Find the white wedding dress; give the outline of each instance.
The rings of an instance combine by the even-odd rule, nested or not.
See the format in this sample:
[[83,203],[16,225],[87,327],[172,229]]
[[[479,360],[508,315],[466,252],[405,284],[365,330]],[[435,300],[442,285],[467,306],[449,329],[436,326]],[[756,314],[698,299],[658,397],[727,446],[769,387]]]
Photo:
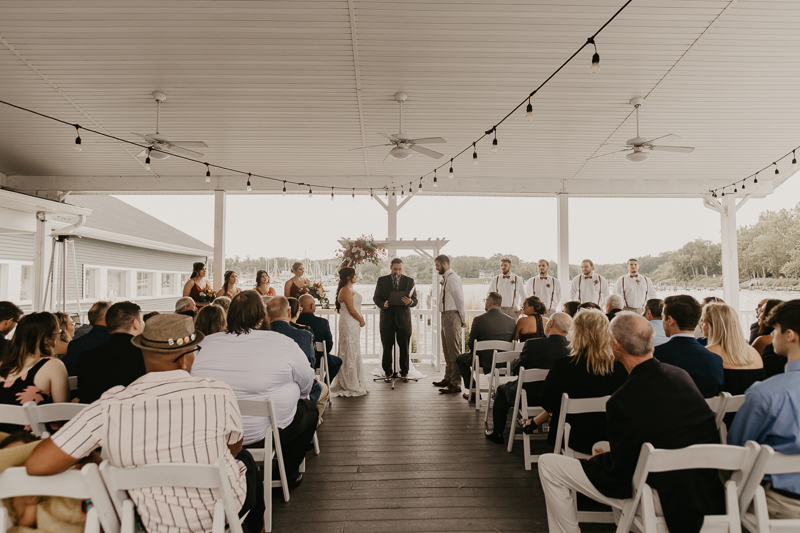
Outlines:
[[[362,361],[360,349],[360,322],[351,315],[346,305],[341,304],[338,331],[338,344],[336,355],[342,359],[342,365],[330,388],[330,395],[336,397],[344,396],[351,397],[366,395],[368,392],[366,388],[366,377],[362,369]],[[353,290],[353,306],[360,315],[361,310],[362,296]]]

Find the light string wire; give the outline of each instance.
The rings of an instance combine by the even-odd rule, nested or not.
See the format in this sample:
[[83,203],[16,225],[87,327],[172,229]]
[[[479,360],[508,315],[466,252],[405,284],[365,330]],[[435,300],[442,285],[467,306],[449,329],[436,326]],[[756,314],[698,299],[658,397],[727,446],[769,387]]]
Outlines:
[[[206,166],[207,170],[206,177],[208,177],[210,167],[248,177],[248,189],[250,179],[257,178],[284,184],[284,190],[287,183],[301,187],[310,187],[309,193],[315,187],[319,189],[328,188],[330,185],[323,185],[293,181],[249,172],[207,162],[197,159],[154,148],[150,146],[118,137],[110,134],[85,127],[5,101],[0,100],[1,104],[76,128],[79,139],[81,130],[96,134],[113,140],[153,151],[160,152],[174,157]],[[492,133],[522,106],[530,103],[530,99],[560,72],[565,67],[588,45],[593,45],[595,49],[593,60],[597,57],[595,38],[634,0],[627,0],[623,6],[612,16],[565,61],[521,102],[502,118],[489,130],[443,164],[431,171],[421,176],[420,181],[446,165],[465,153],[471,148],[476,149],[476,144]],[[367,192],[373,189],[368,187],[355,188],[351,187],[335,186],[331,188],[345,192],[357,190]],[[393,194],[397,186],[391,186]],[[388,192],[389,187],[385,186]]]
[[714,199],[720,196],[725,196],[729,189],[733,187],[733,194],[739,193],[738,186],[741,185],[742,190],[746,190],[746,186],[747,180],[753,179],[753,184],[758,184],[758,174],[766,171],[774,166],[775,170],[774,174],[779,176],[780,172],[778,163],[790,156],[793,156],[791,170],[797,170],[796,151],[800,150],[800,145],[782,156],[778,158],[761,169],[740,180],[734,181],[727,185],[709,190],[709,192]]

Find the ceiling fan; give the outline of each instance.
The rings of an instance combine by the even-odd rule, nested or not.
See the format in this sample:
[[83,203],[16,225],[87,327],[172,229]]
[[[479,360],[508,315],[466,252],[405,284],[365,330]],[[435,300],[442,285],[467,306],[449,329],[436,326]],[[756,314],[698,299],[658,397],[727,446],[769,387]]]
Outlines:
[[636,115],[636,137],[627,141],[625,148],[597,156],[589,158],[590,160],[621,152],[631,152],[625,157],[630,161],[636,163],[645,161],[649,159],[651,151],[663,151],[681,153],[692,153],[695,148],[691,147],[660,145],[653,145],[653,141],[670,137],[681,138],[675,134],[670,134],[655,138],[649,140],[641,137],[639,131],[639,108],[643,102],[643,97],[635,97],[629,102],[634,106]]
[[199,141],[173,141],[166,135],[160,134],[159,129],[160,105],[166,100],[167,96],[163,92],[156,91],[151,94],[155,98],[157,105],[157,109],[156,132],[145,135],[138,133],[132,132],[133,134],[143,138],[150,147],[145,149],[136,156],[143,157],[147,156],[157,160],[161,160],[169,158],[170,154],[164,152],[171,152],[191,157],[196,156],[202,156],[203,154],[194,150],[190,150],[186,147],[207,147],[206,143]]
[[431,144],[446,143],[446,140],[441,137],[417,138],[402,132],[402,106],[408,95],[402,92],[398,92],[393,96],[400,105],[400,114],[399,133],[394,134],[378,133],[380,135],[387,138],[390,142],[385,144],[366,146],[352,149],[349,151],[378,147],[393,146],[384,160],[386,162],[395,159],[400,160],[407,159],[415,152],[437,159],[443,157],[443,154],[418,145],[425,144]]

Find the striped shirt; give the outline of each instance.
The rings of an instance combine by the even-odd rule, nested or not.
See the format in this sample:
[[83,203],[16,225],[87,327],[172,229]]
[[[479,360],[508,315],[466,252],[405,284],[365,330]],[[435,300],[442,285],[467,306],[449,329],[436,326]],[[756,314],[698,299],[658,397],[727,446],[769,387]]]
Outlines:
[[[99,446],[104,447],[113,466],[126,467],[162,463],[190,463],[211,464],[223,456],[237,503],[241,508],[246,496],[245,465],[234,459],[227,446],[239,442],[243,436],[242,420],[235,396],[228,384],[209,378],[192,377],[182,369],[165,372],[152,372],[141,377],[127,387],[113,387],[69,422],[51,438],[62,451],[74,458],[84,457]],[[148,532],[155,533],[187,533],[197,531],[211,531],[213,506],[221,496],[217,490],[160,487],[128,491]]]

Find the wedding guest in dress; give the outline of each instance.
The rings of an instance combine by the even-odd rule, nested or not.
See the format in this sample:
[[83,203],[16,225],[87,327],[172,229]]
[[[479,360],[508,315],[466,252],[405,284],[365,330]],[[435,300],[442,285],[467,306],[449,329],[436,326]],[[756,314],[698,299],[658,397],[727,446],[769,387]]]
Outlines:
[[462,377],[459,371],[457,360],[460,350],[460,344],[461,328],[466,328],[466,313],[462,282],[460,277],[450,268],[450,258],[443,254],[435,258],[435,268],[442,278],[440,295],[438,301],[438,305],[441,316],[441,330],[442,348],[446,364],[443,379],[432,384],[437,387],[441,387],[445,393],[456,393],[461,392],[460,384]]
[[662,320],[664,303],[663,300],[657,299],[652,299],[647,301],[643,315],[649,322],[655,332],[654,345],[656,347],[667,342],[669,340],[664,331]]
[[[412,324],[410,308],[416,306],[418,302],[416,294],[415,283],[413,279],[402,274],[404,264],[400,258],[393,258],[390,265],[391,271],[390,275],[379,277],[376,284],[373,301],[380,310],[380,330],[382,349],[382,366],[386,380],[390,380],[397,369],[403,381],[408,381],[409,363],[409,349],[412,333]],[[402,305],[390,305],[389,300],[392,292],[403,292],[404,296],[400,299]],[[394,366],[393,354],[396,342],[399,350],[398,358],[399,364]]]
[[[617,314],[623,310],[623,298],[618,294],[613,294],[608,296],[605,307],[604,311],[610,323]],[[641,314],[639,311],[637,314]]]
[[[568,333],[573,319],[565,313],[554,313],[544,328],[545,338],[527,340],[519,358],[512,363],[512,375],[518,375],[521,367],[525,369],[550,369],[556,360],[567,357],[570,352],[566,337]],[[493,430],[485,432],[487,439],[499,444],[504,444],[503,436],[509,411],[515,403],[518,385],[518,381],[512,381],[501,385],[497,389],[493,406]],[[532,406],[540,404],[541,388],[544,382],[524,383],[528,404]]]
[[183,296],[188,297],[193,299],[198,307],[202,307],[209,304],[207,302],[201,302],[199,296],[201,292],[213,290],[210,284],[206,279],[207,271],[205,263],[201,262],[195,262],[193,265],[193,270],[189,279],[186,283],[183,290]]
[[227,270],[224,275],[224,281],[220,289],[216,292],[216,296],[225,296],[231,299],[240,293],[242,289],[235,287],[238,280],[236,272],[232,270]]
[[539,274],[531,278],[525,285],[526,294],[533,296],[537,296],[545,305],[548,311],[543,315],[548,318],[554,313],[558,311],[558,307],[561,300],[561,285],[553,277],[548,274],[549,270],[549,262],[544,259],[540,259],[537,266]]
[[339,282],[336,294],[336,310],[340,313],[339,324],[337,353],[342,360],[342,366],[336,378],[331,385],[331,393],[334,397],[339,396],[361,396],[367,394],[365,373],[362,368],[362,361],[360,349],[360,328],[365,327],[365,321],[360,312],[363,297],[352,289],[358,277],[352,267],[344,267],[339,270]]
[[487,295],[492,292],[499,293],[502,298],[501,311],[511,317],[517,319],[517,313],[527,296],[524,284],[524,280],[519,276],[512,273],[512,263],[509,257],[503,257],[500,262],[501,274],[494,277],[489,283],[489,288]]
[[749,344],[753,345],[753,343],[759,335],[758,331],[759,332],[761,324],[760,319],[763,309],[763,307],[769,299],[762,299],[757,305],[755,310],[756,312],[756,321],[750,325],[750,331]]
[[[543,413],[527,421],[520,421],[524,433],[531,433],[544,422],[550,422],[551,429],[558,426],[563,392],[571,398],[593,398],[611,395],[627,380],[628,374],[623,365],[615,360],[611,347],[608,319],[598,310],[582,310],[575,316],[567,338],[569,345],[569,357],[555,360],[541,388],[539,403],[544,409]],[[569,444],[570,448],[581,453],[592,455],[594,443],[608,439],[606,417],[604,413],[587,413],[568,416],[571,429]],[[555,446],[556,430],[548,432],[548,443]]]
[[762,354],[764,349],[767,345],[772,343],[772,334],[773,328],[767,324],[767,318],[772,309],[782,302],[780,299],[768,299],[762,308],[762,312],[757,321],[759,325],[758,335],[755,340],[751,341],[749,344],[760,354]]
[[[751,440],[770,446],[777,452],[788,455],[800,455],[800,428],[797,423],[800,418],[800,299],[778,304],[767,317],[766,325],[773,328],[773,344],[775,353],[787,359],[786,372],[754,384],[745,392],[745,400],[728,431],[728,444],[740,446]],[[772,519],[800,519],[800,474],[788,474],[765,476],[763,483],[769,515]]]
[[[58,321],[54,314],[47,312],[31,313],[20,320],[14,335],[0,356],[0,404],[13,405],[22,405],[29,401],[33,401],[37,404],[47,404],[57,402],[68,402],[70,398],[68,378],[65,366],[58,358],[53,357],[53,352],[61,333]],[[23,428],[10,424],[0,424],[0,432],[11,433]]]
[[77,364],[80,353],[95,347],[108,340],[110,336],[107,328],[105,318],[106,314],[112,303],[108,301],[98,301],[93,304],[88,312],[88,318],[92,328],[89,332],[78,338],[74,339],[69,344],[64,362],[68,371],[68,375],[73,376],[77,375]]
[[218,296],[211,304],[217,306],[227,313],[232,299],[226,296]]
[[294,262],[291,268],[291,272],[295,275],[290,279],[286,281],[284,288],[284,297],[296,297],[299,291],[305,286],[310,284],[310,280],[303,276],[304,272],[304,266],[302,262]]
[[310,327],[313,332],[316,342],[324,342],[327,350],[327,354],[317,351],[315,353],[316,359],[315,368],[319,368],[321,359],[323,356],[327,357],[328,369],[330,373],[330,380],[333,381],[342,366],[342,359],[330,353],[333,347],[333,341],[330,326],[330,322],[326,319],[315,315],[316,307],[316,301],[311,295],[305,294],[300,297],[299,301],[302,311],[296,323]]
[[624,310],[634,312],[641,315],[644,311],[647,300],[658,298],[651,279],[639,273],[639,264],[638,259],[633,258],[628,260],[627,267],[629,273],[618,278],[615,284],[615,293],[622,297]]
[[264,296],[275,296],[276,294],[274,288],[270,286],[270,278],[268,273],[264,270],[258,270],[255,279],[256,285],[254,289],[259,295]]
[[570,317],[574,318],[574,317],[580,308],[581,303],[577,301],[569,301],[564,303],[562,310],[562,312],[567,313]]
[[23,315],[23,311],[13,303],[8,301],[2,301],[0,304],[0,355],[2,355],[5,346],[8,342],[6,338],[14,329]]
[[54,351],[54,355],[62,359],[65,357],[67,352],[69,343],[73,340],[75,331],[75,325],[71,317],[66,312],[58,312],[54,313],[58,319],[61,332],[59,339]]
[[702,307],[692,296],[686,295],[667,296],[664,302],[662,314],[663,318],[662,325],[668,341],[654,348],[654,357],[663,363],[675,366],[686,371],[692,379],[700,392],[706,398],[717,396],[723,390],[724,374],[722,361],[719,356],[711,352],[697,342],[693,333],[701,317]]
[[[768,322],[769,315],[776,306],[781,303],[781,300],[773,299],[765,301],[761,308],[761,312],[756,324],[760,324],[757,338],[751,344],[761,355],[764,366],[765,374],[765,378],[767,378],[783,373],[787,362],[786,356],[776,354],[774,349],[772,333],[774,331]],[[763,349],[759,347],[763,345]]]
[[[513,340],[516,324],[514,319],[501,311],[502,296],[495,292],[490,292],[485,299],[485,313],[478,316],[473,320],[467,345],[468,352],[457,356],[456,362],[464,383],[465,388],[470,389],[472,374],[473,351],[475,342],[492,340],[509,342]],[[491,370],[492,359],[494,350],[482,350],[477,352],[483,374],[488,374]],[[462,395],[467,400],[474,401],[467,392]],[[448,393],[448,389],[440,389],[440,393]]]
[[198,312],[195,318],[195,330],[202,332],[206,337],[213,334],[226,331],[227,325],[226,311],[222,306],[216,305],[216,299],[213,305],[205,307]]
[[537,296],[532,296],[525,299],[523,304],[522,313],[524,316],[517,321],[515,330],[513,340],[524,342],[530,339],[542,338],[546,337],[545,330],[548,319],[544,317],[547,311],[546,307]]
[[594,264],[590,259],[584,259],[581,264],[581,274],[572,279],[570,299],[576,301],[583,303],[590,302],[595,303],[601,309],[609,293],[608,281],[601,275],[594,273]]
[[80,354],[78,362],[78,397],[82,403],[88,404],[98,400],[103,393],[115,386],[128,386],[147,372],[141,350],[132,344],[131,340],[144,330],[144,322],[140,307],[132,302],[118,302],[110,307],[106,315],[106,320],[110,334],[109,340],[94,348]]

